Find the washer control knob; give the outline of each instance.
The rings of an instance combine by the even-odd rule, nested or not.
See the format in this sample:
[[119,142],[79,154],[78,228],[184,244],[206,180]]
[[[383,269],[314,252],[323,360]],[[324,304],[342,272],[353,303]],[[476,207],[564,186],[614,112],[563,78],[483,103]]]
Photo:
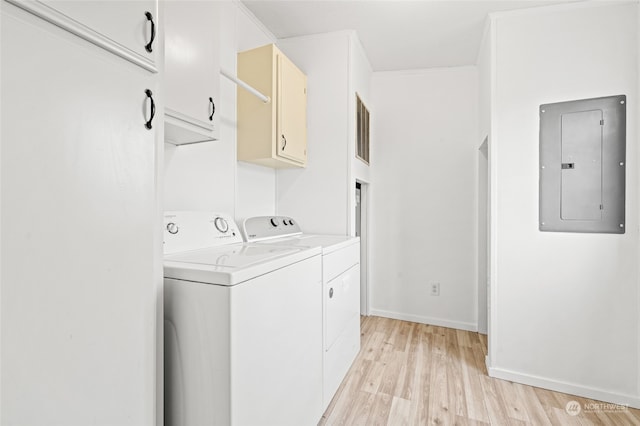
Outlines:
[[178,233],[179,229],[178,225],[172,222],[169,222],[166,227],[167,231],[171,234],[175,234]]
[[229,227],[227,222],[224,218],[220,217],[216,217],[214,221],[215,228],[220,232],[222,233],[226,233],[228,231]]
[[291,219],[289,219],[289,225],[294,225],[294,221]]
[[288,226],[288,223],[286,219],[284,219],[283,222],[284,225],[287,226]]
[[276,218],[271,218],[270,222],[273,227],[277,227],[278,226],[278,222],[277,222]]

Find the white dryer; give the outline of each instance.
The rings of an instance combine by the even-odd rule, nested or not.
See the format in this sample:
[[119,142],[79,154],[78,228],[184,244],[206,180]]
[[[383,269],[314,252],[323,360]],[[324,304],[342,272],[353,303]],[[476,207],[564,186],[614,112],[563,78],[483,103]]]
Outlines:
[[272,246],[243,243],[241,235],[233,220],[227,215],[208,212],[166,212],[164,220],[164,230],[165,422],[167,426],[194,425],[316,425],[322,416],[322,353],[321,252],[320,248]]
[[346,236],[303,234],[296,220],[290,217],[280,216],[262,216],[245,219],[242,226],[242,230],[245,241],[275,247],[307,248],[320,247],[322,251],[323,313],[323,409],[327,408],[358,353],[360,349],[360,238]]

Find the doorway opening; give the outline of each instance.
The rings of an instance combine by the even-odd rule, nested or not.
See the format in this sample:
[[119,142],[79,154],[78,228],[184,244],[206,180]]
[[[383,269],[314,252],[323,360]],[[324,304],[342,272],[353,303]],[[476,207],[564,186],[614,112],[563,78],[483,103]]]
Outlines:
[[355,215],[355,228],[356,236],[360,237],[360,311],[361,315],[369,316],[369,310],[368,272],[368,243],[369,239],[368,196],[369,185],[367,183],[356,181],[355,196],[356,200]]
[[489,190],[488,145],[488,135],[484,140],[479,149],[478,156],[478,184],[477,207],[478,250],[477,269],[478,274],[477,279],[477,308],[478,316],[477,320],[478,332],[486,335],[488,331],[488,283],[489,279],[488,274],[489,244],[488,236],[489,222]]

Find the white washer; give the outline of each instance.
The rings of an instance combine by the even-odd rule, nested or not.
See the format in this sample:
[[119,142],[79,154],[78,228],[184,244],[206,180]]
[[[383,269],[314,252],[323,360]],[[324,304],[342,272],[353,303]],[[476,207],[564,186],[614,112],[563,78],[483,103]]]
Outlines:
[[239,230],[229,215],[206,212],[166,212],[164,221],[165,421],[166,426],[192,425],[316,425],[322,416],[322,353],[321,252],[320,248],[294,247],[280,247],[243,243]]
[[322,248],[323,316],[323,409],[327,408],[358,353],[360,348],[360,239],[356,237],[303,234],[296,220],[283,216],[250,217],[243,222],[242,230],[245,241],[277,247],[307,248],[318,247]]

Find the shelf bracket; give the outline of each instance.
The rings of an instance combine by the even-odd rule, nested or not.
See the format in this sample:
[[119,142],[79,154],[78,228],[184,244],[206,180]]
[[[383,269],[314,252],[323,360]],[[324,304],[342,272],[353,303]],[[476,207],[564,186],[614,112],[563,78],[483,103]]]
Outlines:
[[259,91],[251,86],[247,83],[230,74],[223,70],[220,70],[220,74],[246,90],[261,100],[266,104],[271,103],[271,98],[263,94]]

